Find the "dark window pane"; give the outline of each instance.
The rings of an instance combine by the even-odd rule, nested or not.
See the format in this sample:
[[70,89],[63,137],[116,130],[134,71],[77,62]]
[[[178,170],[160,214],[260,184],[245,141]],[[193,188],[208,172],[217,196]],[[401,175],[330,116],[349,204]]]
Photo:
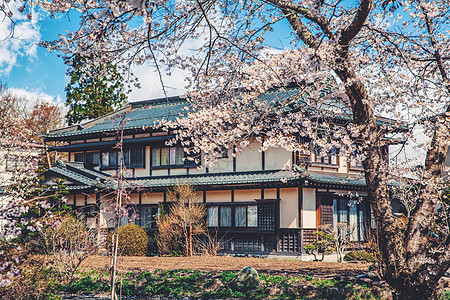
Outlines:
[[115,167],[118,166],[118,152],[110,152],[109,155],[109,166]]
[[223,227],[230,227],[231,225],[231,207],[227,206],[224,206],[220,207],[220,226]]
[[154,228],[154,215],[153,211],[154,211],[153,207],[141,207],[140,219],[140,223],[142,227],[143,226],[147,228]]
[[91,153],[86,153],[86,163],[92,165],[98,166],[99,164],[99,154],[97,151],[96,153],[90,152]]
[[160,150],[162,149],[158,148],[152,148],[152,166],[160,166]]
[[257,214],[257,206],[255,205],[249,205],[247,208],[247,227],[257,227],[258,223],[257,220],[258,215]]
[[144,148],[133,148],[129,150],[129,164],[130,168],[143,168],[144,166]]
[[246,227],[246,217],[247,213],[246,210],[246,206],[236,206],[235,209],[235,226],[238,227]]
[[84,153],[75,153],[74,158],[75,162],[84,162]]
[[109,165],[109,152],[106,152],[102,153],[102,167],[108,167]]
[[207,226],[210,227],[218,227],[218,206],[211,206],[207,208]]
[[275,229],[275,204],[273,203],[258,203],[258,229],[265,231],[271,231]]
[[161,166],[169,165],[169,148],[165,147],[167,148],[161,148],[160,155],[160,162]]

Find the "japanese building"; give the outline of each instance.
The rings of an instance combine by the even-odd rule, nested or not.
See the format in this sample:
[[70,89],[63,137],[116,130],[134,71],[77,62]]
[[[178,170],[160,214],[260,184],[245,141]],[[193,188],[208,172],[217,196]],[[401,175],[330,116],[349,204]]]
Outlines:
[[[298,253],[302,251],[302,245],[315,239],[314,232],[321,225],[327,224],[336,227],[338,223],[346,223],[353,227],[351,239],[355,241],[364,241],[371,224],[371,209],[365,198],[365,181],[363,177],[361,164],[356,160],[333,151],[324,156],[313,152],[308,159],[308,170],[297,177],[289,170],[293,167],[303,170],[299,156],[280,148],[271,148],[261,152],[259,143],[255,142],[236,158],[229,154],[219,158],[212,168],[199,167],[191,160],[183,159],[185,155],[182,146],[167,146],[166,142],[174,137],[174,133],[156,129],[153,125],[162,118],[174,120],[189,102],[178,97],[174,97],[133,103],[113,113],[83,124],[51,131],[46,137],[46,143],[58,142],[60,146],[51,147],[55,151],[68,153],[69,161],[56,163],[47,173],[46,183],[50,184],[54,178],[64,178],[70,193],[68,204],[83,212],[89,225],[104,229],[113,227],[112,217],[106,208],[118,185],[113,176],[118,168],[121,155],[116,146],[123,131],[123,160],[128,170],[126,185],[130,192],[130,201],[140,217],[133,222],[149,228],[150,232],[155,230],[155,220],[159,205],[169,202],[166,195],[168,189],[178,184],[189,184],[196,189],[198,200],[207,206],[207,227],[226,237],[225,251],[232,253]],[[300,92],[300,89],[291,88],[286,90],[267,93],[264,97],[290,97]]]

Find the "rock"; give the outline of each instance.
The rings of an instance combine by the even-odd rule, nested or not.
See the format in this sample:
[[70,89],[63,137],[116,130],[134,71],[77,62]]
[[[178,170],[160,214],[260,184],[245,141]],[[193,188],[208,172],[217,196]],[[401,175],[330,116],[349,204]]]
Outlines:
[[362,276],[358,276],[356,281],[359,283],[372,284],[373,282],[374,281],[367,276],[366,274],[366,276],[360,275]]
[[380,276],[379,276],[377,267],[373,265],[372,265],[370,266],[369,266],[367,274],[369,277],[370,278],[376,280],[380,280]]
[[241,291],[247,291],[256,289],[260,284],[260,279],[258,274],[256,270],[250,266],[247,266],[242,269],[233,280],[230,285],[235,289]]
[[220,290],[224,287],[224,285],[222,281],[216,278],[212,285],[208,288],[208,291],[212,292],[216,292]]

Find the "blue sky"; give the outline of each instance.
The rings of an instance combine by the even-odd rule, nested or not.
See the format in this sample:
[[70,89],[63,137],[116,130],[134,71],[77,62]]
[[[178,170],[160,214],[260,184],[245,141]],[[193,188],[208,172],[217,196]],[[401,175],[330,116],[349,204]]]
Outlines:
[[[19,14],[15,14],[17,24],[15,32],[15,37],[2,41],[8,26],[5,22],[0,22],[0,80],[8,85],[15,93],[29,97],[40,98],[61,102],[65,102],[65,93],[64,89],[67,84],[66,68],[61,57],[54,52],[50,53],[35,44],[42,40],[50,41],[57,38],[58,34],[62,34],[67,30],[77,30],[79,20],[76,13],[71,13],[66,17],[51,18],[44,12],[34,12],[32,21],[27,20],[25,16]],[[150,66],[142,65],[134,68],[134,72],[140,80],[142,88],[133,90],[128,96],[129,101],[135,101],[163,96],[158,76]],[[274,48],[279,49],[283,47],[289,47],[289,36],[290,30],[286,23],[277,26],[276,30],[267,37],[267,42]],[[170,77],[165,77],[165,84],[174,87],[168,90],[170,95],[178,95],[183,93],[183,79],[185,75],[181,70],[175,70]]]

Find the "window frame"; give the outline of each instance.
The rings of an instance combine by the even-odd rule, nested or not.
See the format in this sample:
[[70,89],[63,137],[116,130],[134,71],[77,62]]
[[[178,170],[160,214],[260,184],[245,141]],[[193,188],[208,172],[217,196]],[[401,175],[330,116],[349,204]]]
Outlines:
[[[259,226],[259,205],[258,201],[252,202],[246,202],[227,202],[225,203],[221,202],[217,202],[205,203],[207,209],[206,222],[207,227],[211,228],[215,228],[221,230],[240,230],[263,231],[267,230],[260,230]],[[245,207],[245,226],[237,226],[236,221],[236,217],[237,207]],[[224,226],[221,218],[222,214],[221,212],[223,207],[229,207],[231,215],[230,216],[230,226]],[[256,226],[249,226],[249,206],[255,206],[256,208],[255,213],[256,211],[255,219],[256,217]],[[211,222],[208,214],[208,210],[213,207],[217,207],[216,219],[213,224],[217,224],[217,226],[210,226]],[[273,227],[276,228],[276,216],[273,216]]]
[[[151,168],[155,170],[160,169],[183,168],[188,168],[197,167],[199,164],[192,160],[187,159],[191,154],[187,154],[181,146],[173,146],[167,147],[161,146],[159,147],[151,147],[150,152],[151,150],[151,160],[150,164]],[[167,151],[167,164],[161,164],[162,151]],[[154,164],[156,160],[158,164]],[[181,157],[181,161],[179,160]],[[175,149],[175,151],[172,150]]]

